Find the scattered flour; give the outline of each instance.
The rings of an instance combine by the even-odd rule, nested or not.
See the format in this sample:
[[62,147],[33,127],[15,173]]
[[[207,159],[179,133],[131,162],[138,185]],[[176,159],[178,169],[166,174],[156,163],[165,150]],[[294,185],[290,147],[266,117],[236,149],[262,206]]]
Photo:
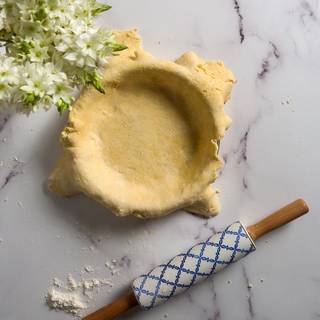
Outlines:
[[83,290],[83,294],[87,297],[92,298],[92,294],[94,289],[98,289],[98,291],[100,287],[108,285],[109,287],[113,287],[113,285],[110,281],[109,279],[86,279],[88,280],[83,280],[81,283]]
[[96,279],[91,279],[87,280],[84,280],[82,283],[83,290],[85,291],[89,290],[93,290],[93,288],[98,287],[100,285],[100,281]]
[[59,279],[55,277],[52,281],[53,285],[54,286],[58,288],[62,288],[64,286],[63,282]]
[[120,269],[112,269],[111,272],[112,277],[114,275],[119,275],[120,273]]
[[[48,306],[52,309],[59,311],[63,311],[70,314],[74,315],[76,317],[81,317],[81,312],[88,308],[88,304],[93,297],[93,293],[98,291],[102,287],[107,286],[112,289],[113,283],[108,279],[103,279],[95,278],[85,279],[81,278],[78,282],[72,274],[68,274],[66,284],[62,281],[56,277],[52,279],[52,286],[48,290],[45,296],[45,300]],[[94,270],[91,266],[87,266],[83,269],[89,272],[94,272]],[[106,292],[110,292],[110,288],[109,290]]]
[[93,267],[89,265],[90,266],[85,266],[85,268],[84,268],[86,272],[91,273],[89,272],[94,272],[94,268]]
[[81,310],[87,309],[87,305],[83,300],[77,293],[73,292],[73,293],[57,291],[57,290],[53,288],[48,291],[48,292],[45,297],[47,305],[52,309],[57,310],[62,310],[67,313],[74,314],[72,315],[78,316]]
[[112,261],[107,260],[105,263],[105,265],[109,270],[113,270],[118,264],[117,260],[115,259],[110,260]]
[[114,268],[114,267],[109,261],[107,261],[106,260],[105,265],[111,272]]
[[77,289],[79,285],[78,284],[74,278],[73,278],[72,274],[68,274],[67,280],[68,286],[69,291],[73,291]]

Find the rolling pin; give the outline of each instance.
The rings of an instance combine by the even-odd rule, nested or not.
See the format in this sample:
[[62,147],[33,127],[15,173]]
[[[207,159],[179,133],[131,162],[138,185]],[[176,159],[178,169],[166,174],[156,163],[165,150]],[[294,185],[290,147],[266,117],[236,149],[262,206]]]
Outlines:
[[108,305],[90,315],[86,316],[83,320],[111,320],[133,307],[139,305],[144,309],[150,309],[166,301],[172,297],[185,291],[194,285],[223,269],[254,251],[256,248],[253,241],[267,233],[307,213],[310,210],[304,200],[298,199],[255,224],[246,228],[238,221],[230,225],[223,231],[215,234],[206,240],[195,245],[185,252],[174,257],[167,262],[156,267],[148,273],[140,276],[133,281],[131,290],[125,295]]

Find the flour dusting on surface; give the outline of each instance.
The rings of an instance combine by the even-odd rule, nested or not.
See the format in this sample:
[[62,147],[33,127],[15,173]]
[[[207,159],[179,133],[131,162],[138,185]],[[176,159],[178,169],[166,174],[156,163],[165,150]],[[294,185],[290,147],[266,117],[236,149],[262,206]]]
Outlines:
[[[88,308],[90,300],[93,299],[94,293],[98,293],[101,288],[106,286],[110,288],[106,291],[109,293],[114,284],[108,278],[85,278],[81,275],[80,279],[76,280],[73,274],[69,273],[66,278],[66,282],[65,283],[56,277],[53,278],[51,287],[49,287],[45,297],[46,304],[52,309],[70,314],[76,317],[82,317],[81,313]],[[85,266],[82,270],[91,273],[95,271],[93,267],[89,266]],[[83,272],[79,273],[83,275]],[[114,266],[113,262],[112,266]]]
[[68,286],[69,291],[73,291],[77,289],[78,288],[78,284],[74,278],[73,278],[72,274],[68,274],[67,280]]
[[87,297],[92,298],[92,293],[94,289],[99,289],[100,287],[108,285],[109,287],[113,287],[113,283],[111,283],[109,279],[88,279],[90,280],[85,280],[81,282],[81,283],[83,290],[83,294]]
[[86,272],[91,273],[89,272],[94,272],[94,268],[93,267],[89,265],[90,266],[85,266],[85,268],[84,268]]
[[54,287],[60,288],[64,286],[63,282],[59,279],[55,277],[56,278],[53,278],[52,282]]
[[48,306],[52,309],[57,310],[55,311],[61,310],[67,313],[69,313],[73,315],[78,316],[81,310],[87,309],[87,305],[77,293],[73,292],[73,293],[57,291],[57,290],[53,288],[51,289],[50,289],[46,295],[46,302]]

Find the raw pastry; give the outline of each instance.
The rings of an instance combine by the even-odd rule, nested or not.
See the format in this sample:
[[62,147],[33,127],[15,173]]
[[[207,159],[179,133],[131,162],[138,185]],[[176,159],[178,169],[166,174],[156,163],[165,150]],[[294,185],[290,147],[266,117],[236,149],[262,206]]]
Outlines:
[[129,49],[111,59],[105,73],[104,82],[107,94],[102,94],[92,89],[85,90],[74,105],[69,117],[69,121],[61,136],[64,153],[49,179],[49,189],[60,196],[71,196],[78,193],[83,193],[96,200],[119,216],[133,215],[145,218],[162,216],[179,209],[183,209],[206,216],[216,215],[219,209],[216,193],[210,185],[216,179],[218,170],[223,165],[217,154],[218,148],[217,141],[222,138],[231,121],[224,111],[224,104],[228,99],[235,80],[233,74],[225,68],[222,62],[204,61],[192,52],[185,54],[175,62],[159,60],[143,50],[136,30],[116,33],[117,40],[128,45]]

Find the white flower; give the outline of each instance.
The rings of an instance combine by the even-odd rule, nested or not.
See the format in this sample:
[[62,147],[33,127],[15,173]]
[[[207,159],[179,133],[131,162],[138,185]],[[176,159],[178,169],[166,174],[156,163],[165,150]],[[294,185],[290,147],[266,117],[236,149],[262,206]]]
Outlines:
[[66,33],[64,29],[61,32],[63,33],[55,38],[57,39],[54,39],[55,43],[55,49],[60,52],[63,53],[67,52],[72,46],[74,41],[74,35],[69,33]]
[[50,89],[53,84],[53,78],[50,72],[50,64],[44,66],[34,63],[27,63],[24,70],[23,69],[24,81],[25,83],[19,88],[26,93],[33,93],[36,97],[43,98]]
[[18,68],[15,63],[15,59],[10,57],[6,57],[5,55],[1,54],[0,57],[0,78],[2,81],[6,81],[8,84],[13,85],[18,84],[19,80]]
[[71,64],[81,68],[85,66],[94,67],[96,66],[97,51],[103,49],[103,45],[97,35],[97,30],[99,29],[89,27],[81,23],[76,23],[72,22],[71,25],[72,32],[65,36],[66,30],[60,38],[60,43],[56,46],[57,50],[64,53],[63,57]]
[[73,101],[73,96],[75,93],[75,89],[71,82],[68,78],[66,74],[58,69],[57,67],[52,64],[49,68],[51,72],[54,83],[48,92],[48,94],[52,96],[52,100],[55,105],[62,98],[65,102],[70,103]]
[[49,110],[54,103],[55,105],[55,103],[52,97],[48,95],[45,95],[41,101],[41,103],[43,107],[45,110]]
[[79,49],[80,49],[84,56],[88,56],[93,59],[95,60],[97,56],[97,53],[104,48],[104,44],[101,41],[99,34],[95,29],[91,29],[86,33],[81,34],[77,40],[76,43]]
[[29,59],[33,62],[41,62],[48,59],[49,57],[48,51],[49,47],[42,41],[33,41],[32,43],[33,47],[30,49],[30,53],[28,55]]
[[0,100],[4,100],[6,101],[10,100],[12,94],[14,93],[15,87],[19,82],[19,72],[18,67],[14,64],[14,60],[13,58],[9,58],[4,55],[0,54]]

